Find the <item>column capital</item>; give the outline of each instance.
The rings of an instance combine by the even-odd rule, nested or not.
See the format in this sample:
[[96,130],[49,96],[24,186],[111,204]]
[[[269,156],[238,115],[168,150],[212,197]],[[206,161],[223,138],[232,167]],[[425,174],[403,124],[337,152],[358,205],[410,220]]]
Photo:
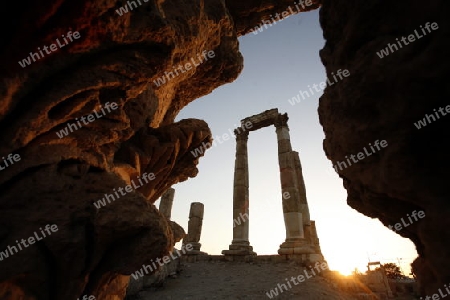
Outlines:
[[277,129],[281,127],[288,127],[287,122],[289,118],[287,114],[287,113],[283,114],[279,114],[275,120],[274,121],[274,125]]
[[248,139],[249,132],[242,128],[243,127],[239,127],[235,129],[234,132],[237,141],[247,141]]

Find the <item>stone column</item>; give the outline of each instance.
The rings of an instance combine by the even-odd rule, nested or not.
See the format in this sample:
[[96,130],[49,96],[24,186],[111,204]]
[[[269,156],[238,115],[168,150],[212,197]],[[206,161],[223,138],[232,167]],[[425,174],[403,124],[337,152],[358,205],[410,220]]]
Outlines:
[[199,242],[200,241],[204,212],[204,205],[199,202],[193,202],[191,204],[188,225],[188,231],[187,235],[183,240],[183,245],[185,249],[187,247],[184,245],[191,244],[193,249],[193,250],[188,252],[187,255],[191,255],[206,254],[200,251],[201,245]]
[[311,241],[314,246],[315,249],[317,253],[321,253],[321,250],[319,240],[315,223],[315,221],[311,221]]
[[300,206],[303,218],[303,224],[308,226],[311,224],[310,215],[307,199],[306,194],[306,189],[302,172],[302,168],[298,152],[294,151],[294,157],[295,169],[297,177],[297,187],[299,192],[300,202]]
[[234,179],[233,202],[233,238],[232,243],[229,247],[229,250],[223,250],[221,254],[230,255],[256,255],[249,243],[249,186],[248,163],[247,140],[248,142],[248,131],[243,131],[245,130],[239,126],[234,132],[236,136],[236,153]]
[[315,224],[315,221],[311,221],[310,226],[306,226],[310,228],[310,239],[314,253],[315,254],[309,254],[309,259],[311,262],[320,261],[324,261],[324,259],[323,255],[321,251],[319,240]]
[[290,140],[289,129],[287,124],[288,118],[287,114],[282,115],[280,113],[278,117],[275,121],[276,132],[278,141],[278,154],[280,170],[280,177],[281,181],[283,210],[286,230],[286,239],[284,243],[280,245],[278,252],[280,255],[303,254],[313,253],[312,247],[308,246],[309,242],[305,239],[304,228],[304,219],[300,195],[298,187],[298,178],[296,170],[295,156],[295,152],[293,152]]
[[293,151],[293,155],[296,175],[297,176],[296,185],[298,189],[299,193],[299,200],[300,212],[302,213],[304,234],[306,241],[310,243],[315,250],[314,242],[312,242],[314,238],[313,235],[313,229],[311,225],[310,214],[306,194],[306,189],[302,172],[302,168],[298,152]]
[[159,207],[159,211],[168,219],[170,220],[171,218],[171,214],[174,197],[175,191],[173,188],[170,188],[162,195]]

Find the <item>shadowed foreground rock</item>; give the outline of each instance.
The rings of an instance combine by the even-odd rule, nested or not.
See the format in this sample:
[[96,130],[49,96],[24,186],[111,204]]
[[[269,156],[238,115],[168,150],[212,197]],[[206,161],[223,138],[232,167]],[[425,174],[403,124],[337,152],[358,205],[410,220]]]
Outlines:
[[[191,1],[187,4],[176,1],[140,1],[141,5],[120,16],[116,11],[127,1],[75,1],[54,0],[43,3],[29,1],[5,3],[3,9],[15,18],[0,20],[3,45],[0,49],[2,61],[0,89],[0,158],[16,153],[21,158],[6,169],[0,169],[0,251],[11,250],[0,262],[0,299],[75,299],[84,295],[92,295],[101,300],[120,299],[124,297],[130,274],[152,259],[164,256],[175,244],[171,227],[176,229],[175,238],[179,239],[182,233],[176,226],[171,226],[152,204],[173,184],[196,176],[198,159],[190,153],[205,142],[211,142],[211,133],[206,123],[198,120],[185,120],[173,123],[178,112],[190,102],[235,79],[242,69],[243,59],[238,50],[238,35],[248,31],[274,12],[285,10],[291,1],[267,1],[263,7],[255,0],[242,5],[239,1]],[[56,224],[59,230],[46,238],[17,252],[8,246],[18,247],[16,240],[27,239],[46,225]],[[145,174],[152,179],[135,189],[123,191],[127,185],[140,180]],[[116,108],[91,120],[88,115],[112,105]],[[98,208],[93,205],[103,198],[105,205]],[[179,68],[180,64],[186,67],[182,72]]]
[[[17,245],[16,240],[27,239],[47,224],[55,224],[60,229],[50,236],[0,261],[0,299],[17,299],[21,294],[26,299],[75,299],[85,294],[108,300],[123,299],[131,273],[150,260],[168,253],[174,244],[173,235],[167,221],[152,205],[171,184],[196,176],[198,160],[190,152],[212,138],[207,124],[198,120],[186,120],[173,124],[176,114],[190,102],[235,79],[242,69],[242,57],[238,50],[238,36],[248,32],[273,13],[285,11],[292,1],[194,0],[188,3],[151,0],[120,16],[116,12],[126,1],[74,1],[55,0],[40,4],[28,0],[4,2],[3,10],[14,17],[0,19],[2,39],[0,79],[0,158],[16,153],[21,159],[0,172],[0,251]],[[413,123],[447,104],[449,93],[446,82],[450,63],[447,57],[449,40],[448,1],[439,0],[424,4],[418,1],[388,1],[324,0],[321,21],[327,42],[321,54],[328,76],[340,68],[350,70],[351,76],[344,81],[327,88],[318,109],[326,136],[324,149],[333,162],[343,161],[346,155],[355,154],[375,140],[386,140],[390,145],[381,152],[339,172],[348,191],[348,204],[365,214],[379,219],[386,225],[392,225],[414,210],[425,210],[427,218],[398,232],[416,243],[420,257],[414,264],[424,292],[431,294],[450,281],[449,234],[448,146],[445,142],[450,120],[447,116],[417,131]],[[381,60],[375,53],[399,37],[409,35],[427,22],[437,22],[440,29]],[[154,173],[154,179],[99,209],[93,203],[146,174]],[[67,36],[69,31],[79,32],[80,38],[22,67],[18,63],[34,52]],[[117,102],[117,109],[61,138],[56,134],[105,106]],[[213,51],[214,56],[184,72],[175,69],[193,60],[198,63],[203,51]],[[166,82],[158,85],[153,82],[164,77]],[[317,8],[318,1],[307,9]]]
[[[424,127],[418,130],[414,124],[440,108],[448,106],[450,93],[447,82],[450,69],[450,62],[448,58],[450,23],[447,14],[450,8],[449,1],[434,1],[424,6],[421,1],[338,1],[324,0],[320,16],[327,42],[320,55],[330,77],[339,69],[349,69],[351,76],[328,88],[320,101],[319,116],[325,132],[324,149],[334,165],[345,160],[345,156],[356,155],[366,147],[369,153],[376,140],[387,140],[387,147],[346,168],[338,169],[348,193],[348,204],[365,215],[379,219],[387,226],[401,222],[401,217],[409,224],[407,215],[422,210],[427,216],[405,227],[396,233],[413,240],[420,256],[413,264],[423,293],[431,295],[450,283],[450,217],[450,191],[448,187],[450,162],[448,158],[450,147],[446,140],[449,136],[450,116],[442,116]],[[416,40],[381,59],[376,53],[390,44],[398,45],[395,38],[408,37],[412,34],[416,36]],[[438,24],[439,29],[424,35],[421,26],[425,28],[427,22]],[[421,38],[417,38],[415,29]]]

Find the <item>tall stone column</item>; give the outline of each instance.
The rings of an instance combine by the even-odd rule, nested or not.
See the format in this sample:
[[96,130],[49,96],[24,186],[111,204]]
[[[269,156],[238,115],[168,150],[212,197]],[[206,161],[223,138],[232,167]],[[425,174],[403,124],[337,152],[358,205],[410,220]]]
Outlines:
[[311,221],[311,241],[313,245],[316,252],[316,253],[321,254],[321,250],[319,240],[315,223],[315,221]]
[[300,201],[300,206],[303,218],[303,224],[308,226],[311,224],[310,215],[307,199],[306,194],[306,189],[302,172],[302,168],[298,152],[294,151],[294,159],[295,169],[297,176],[297,185],[299,193]]
[[221,254],[228,255],[256,255],[249,243],[249,186],[248,163],[248,154],[247,150],[248,132],[240,127],[234,130],[236,137],[236,153],[234,179],[233,202],[233,238],[232,243],[229,247],[229,250],[223,250]]
[[166,218],[170,220],[171,218],[171,214],[174,197],[175,193],[175,189],[171,188],[170,188],[162,195],[159,207],[159,210]]
[[190,255],[205,254],[205,253],[200,251],[201,245],[199,242],[200,241],[204,212],[204,205],[199,202],[193,202],[191,204],[188,225],[188,231],[187,235],[183,240],[183,245],[191,244],[193,249],[186,254]]
[[287,124],[288,118],[287,114],[282,115],[280,114],[274,123],[278,141],[278,154],[280,170],[280,176],[283,199],[283,209],[286,231],[286,239],[284,243],[280,245],[278,253],[282,255],[307,254],[314,252],[307,239],[305,239],[304,228],[304,220],[303,209],[298,184],[298,176],[296,170],[296,153],[292,151],[292,148],[290,140],[289,129]]

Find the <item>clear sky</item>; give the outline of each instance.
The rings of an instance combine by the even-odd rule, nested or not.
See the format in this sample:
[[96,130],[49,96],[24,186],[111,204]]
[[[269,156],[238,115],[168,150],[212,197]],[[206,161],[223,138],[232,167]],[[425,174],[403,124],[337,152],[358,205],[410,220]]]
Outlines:
[[[346,193],[341,180],[332,168],[331,163],[325,156],[322,145],[324,134],[319,122],[317,110],[321,91],[293,106],[287,101],[297,95],[300,90],[306,91],[308,87],[326,80],[326,73],[319,57],[319,50],[323,48],[324,42],[318,11],[314,11],[290,17],[255,35],[251,33],[240,38],[240,50],[244,57],[244,70],[235,82],[218,88],[212,93],[195,101],[183,109],[175,121],[190,118],[203,119],[208,123],[214,136],[220,136],[233,130],[243,118],[277,107],[280,113],[288,113],[292,147],[300,153],[310,210],[311,219],[315,220],[322,251],[331,268],[347,275],[356,268],[364,272],[368,259],[384,263],[400,261],[402,269],[409,275],[409,265],[417,255],[413,243],[385,227],[376,219],[371,219],[350,208],[346,203]],[[209,149],[198,165],[199,173],[197,177],[173,186],[176,191],[171,218],[187,229],[190,202],[202,202],[206,206],[201,239],[202,250],[210,254],[221,254],[222,250],[227,249],[232,240],[233,219],[232,215],[233,179],[236,142],[234,137]],[[285,236],[275,128],[271,126],[251,133],[248,141],[250,190],[250,242],[257,254],[276,254],[280,244],[285,241]]]

